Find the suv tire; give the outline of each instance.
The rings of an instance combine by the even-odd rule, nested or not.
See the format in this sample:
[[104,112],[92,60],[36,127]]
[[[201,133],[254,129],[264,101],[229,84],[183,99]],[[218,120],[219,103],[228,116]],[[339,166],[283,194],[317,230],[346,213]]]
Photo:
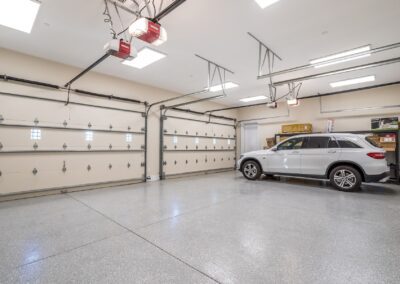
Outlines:
[[249,180],[255,180],[259,179],[262,173],[260,165],[255,161],[253,160],[249,160],[251,161],[246,161],[243,166],[242,171],[245,178]]
[[354,167],[348,166],[338,166],[331,171],[329,178],[331,183],[334,187],[340,191],[351,192],[360,191],[361,189],[362,178],[360,172],[356,169]]

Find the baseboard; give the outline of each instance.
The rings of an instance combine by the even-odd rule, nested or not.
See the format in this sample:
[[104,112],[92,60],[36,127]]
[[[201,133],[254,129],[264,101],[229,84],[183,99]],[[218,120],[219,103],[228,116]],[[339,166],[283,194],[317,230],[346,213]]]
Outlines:
[[142,183],[145,181],[137,179],[133,180],[126,180],[110,182],[98,183],[92,184],[88,184],[76,186],[66,187],[53,188],[40,190],[30,191],[0,195],[0,202],[3,202],[15,200],[32,198],[46,196],[51,195],[62,194],[81,191],[85,191],[111,187],[121,186]]

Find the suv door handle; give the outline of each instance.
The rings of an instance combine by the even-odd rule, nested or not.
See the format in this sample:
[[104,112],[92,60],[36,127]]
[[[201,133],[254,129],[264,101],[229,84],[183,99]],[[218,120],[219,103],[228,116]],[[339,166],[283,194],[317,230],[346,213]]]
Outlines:
[[329,150],[328,153],[336,153],[338,151],[334,150]]
[[299,151],[292,151],[292,154],[299,154],[301,152]]

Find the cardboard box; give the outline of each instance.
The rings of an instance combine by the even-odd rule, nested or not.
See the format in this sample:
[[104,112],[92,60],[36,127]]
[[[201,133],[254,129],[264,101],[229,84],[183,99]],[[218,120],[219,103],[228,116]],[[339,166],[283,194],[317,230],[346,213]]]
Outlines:
[[282,125],[282,133],[312,133],[312,124],[292,124],[290,125]]

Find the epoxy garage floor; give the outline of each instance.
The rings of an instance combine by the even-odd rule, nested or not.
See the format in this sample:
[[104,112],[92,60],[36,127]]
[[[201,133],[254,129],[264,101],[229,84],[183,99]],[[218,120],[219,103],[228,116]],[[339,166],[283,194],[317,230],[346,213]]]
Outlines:
[[313,182],[285,182],[266,180],[251,182],[246,180],[238,173],[229,172],[217,174],[60,195],[0,203],[0,283],[180,283],[400,283],[400,190],[398,186],[365,186],[362,193],[343,193]]

